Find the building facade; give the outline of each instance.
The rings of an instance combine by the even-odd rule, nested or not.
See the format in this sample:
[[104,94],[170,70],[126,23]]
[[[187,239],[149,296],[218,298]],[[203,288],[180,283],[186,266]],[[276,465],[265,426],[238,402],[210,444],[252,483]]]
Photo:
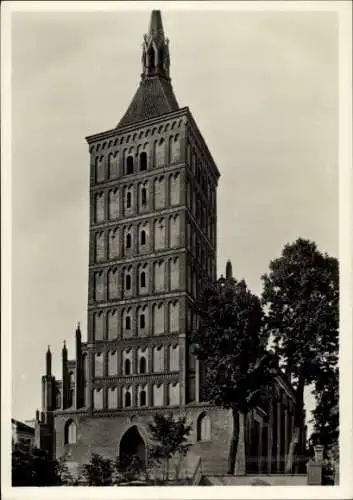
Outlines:
[[[66,345],[62,351],[62,380],[56,380],[51,371],[51,353],[48,348],[46,373],[42,378],[42,412],[37,414],[36,441],[58,457],[65,455],[70,462],[79,464],[88,461],[92,451],[112,458],[123,453],[144,456],[149,442],[147,427],[156,411],[186,414],[193,427],[189,457],[190,468],[201,457],[205,471],[225,472],[232,428],[231,412],[210,406],[202,389],[202,370],[190,349],[189,334],[196,324],[195,302],[205,279],[216,279],[217,186],[220,174],[189,109],[179,107],[171,84],[168,40],[164,36],[160,11],[152,11],[148,35],[143,40],[141,81],[134,97],[124,116],[115,128],[87,138],[90,158],[90,215],[87,343],[82,341],[80,327],[76,331],[76,359],[69,359]],[[279,376],[276,402],[249,415],[249,442],[257,466],[264,470],[283,470],[282,457],[288,449],[294,412],[294,396],[291,387]]]
[[19,421],[15,419],[11,419],[12,435],[12,449],[15,445],[19,444],[27,446],[30,448],[33,446],[35,439],[35,428],[29,425],[24,422]]

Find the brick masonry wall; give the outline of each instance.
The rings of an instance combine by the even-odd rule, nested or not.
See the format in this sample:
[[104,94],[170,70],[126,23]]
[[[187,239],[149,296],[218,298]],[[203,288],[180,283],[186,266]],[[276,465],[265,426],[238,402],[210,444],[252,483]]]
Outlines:
[[[80,464],[88,462],[92,452],[98,453],[106,457],[114,458],[118,455],[120,441],[127,430],[136,425],[145,443],[149,444],[148,425],[152,420],[154,412],[146,411],[146,413],[137,415],[125,413],[118,413],[113,416],[100,416],[90,417],[86,415],[56,415],[55,420],[56,442],[56,458],[67,455],[70,462],[75,462]],[[229,411],[215,408],[211,408],[201,405],[185,407],[185,412],[187,419],[192,425],[192,430],[190,437],[191,447],[188,460],[189,464],[195,464],[199,456],[202,460],[202,469],[204,473],[210,472],[222,474],[226,473],[228,454],[232,430],[232,419]],[[197,441],[197,419],[203,412],[209,416],[211,423],[211,440],[203,442]],[[64,430],[65,424],[71,417],[77,426],[77,444],[64,445]],[[159,411],[167,411],[166,408]]]

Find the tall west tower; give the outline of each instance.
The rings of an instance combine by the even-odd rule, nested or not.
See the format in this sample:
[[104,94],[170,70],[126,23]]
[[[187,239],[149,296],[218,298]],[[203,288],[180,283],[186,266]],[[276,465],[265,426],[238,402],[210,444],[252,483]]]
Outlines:
[[178,407],[199,399],[199,376],[188,349],[188,334],[195,321],[194,304],[203,280],[216,277],[216,189],[219,173],[188,108],[179,108],[171,83],[168,41],[165,37],[160,12],[153,10],[148,33],[143,40],[141,82],[129,107],[115,129],[88,138],[91,162],[90,207],[90,247],[88,329],[89,354],[87,384],[87,406],[94,411],[115,408]]

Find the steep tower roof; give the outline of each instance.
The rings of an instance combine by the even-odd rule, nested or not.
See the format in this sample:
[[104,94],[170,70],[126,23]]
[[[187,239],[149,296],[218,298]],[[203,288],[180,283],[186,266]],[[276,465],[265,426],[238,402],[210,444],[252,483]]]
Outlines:
[[160,10],[153,10],[150,17],[149,32],[144,37],[142,55],[142,70],[141,81],[133,99],[125,114],[118,124],[117,129],[139,121],[165,114],[180,109],[173,91],[169,71],[170,66],[169,51],[169,40],[165,38]]

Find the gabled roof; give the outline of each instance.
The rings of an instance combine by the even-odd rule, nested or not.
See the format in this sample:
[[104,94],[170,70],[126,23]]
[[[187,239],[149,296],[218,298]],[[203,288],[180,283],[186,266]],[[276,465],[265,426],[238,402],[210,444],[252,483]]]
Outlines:
[[156,76],[142,79],[135,95],[125,114],[116,127],[121,128],[131,124],[167,113],[178,110],[179,106],[173,91],[171,82],[160,76]]
[[16,426],[17,431],[19,432],[19,431],[32,433],[34,434],[35,429],[32,427],[22,422],[12,418],[11,420],[12,424]]

